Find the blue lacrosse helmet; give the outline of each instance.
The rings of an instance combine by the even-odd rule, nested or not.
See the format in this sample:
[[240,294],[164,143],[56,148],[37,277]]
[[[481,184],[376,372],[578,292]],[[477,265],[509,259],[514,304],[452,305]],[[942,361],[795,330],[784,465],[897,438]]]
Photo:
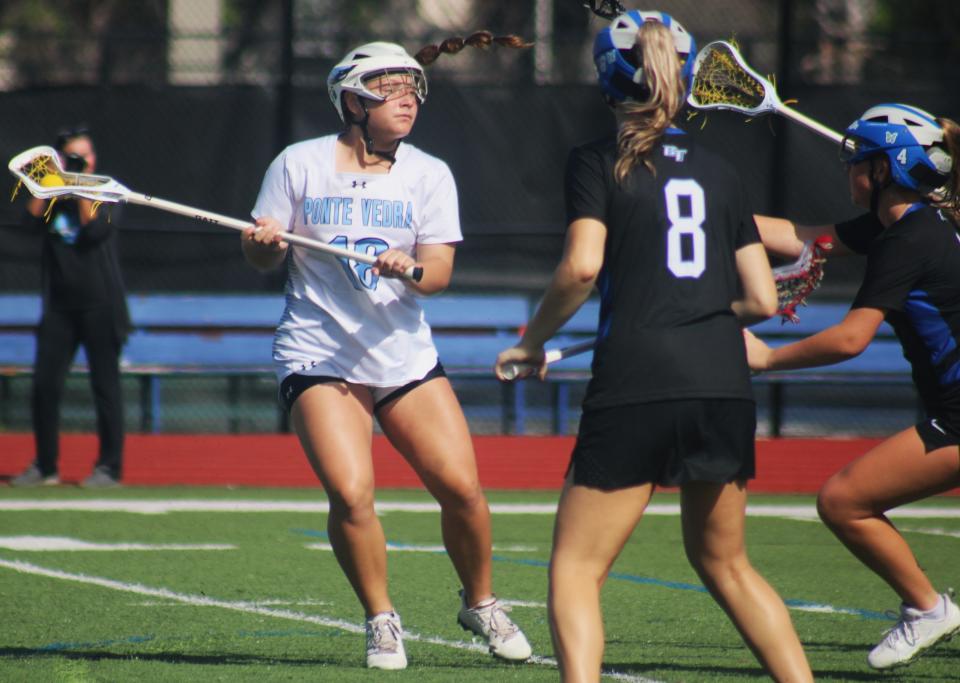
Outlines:
[[648,21],[658,21],[670,30],[682,63],[682,75],[688,89],[691,83],[696,50],[695,40],[680,23],[664,12],[631,10],[614,18],[609,26],[600,31],[594,41],[593,54],[600,87],[610,104],[628,101],[643,102],[649,98],[649,92],[644,83],[642,65],[638,64],[633,50],[637,33],[641,25]]
[[903,104],[890,103],[873,106],[847,127],[840,149],[841,160],[849,164],[858,163],[876,154],[885,154],[889,161],[893,183],[926,195],[940,188],[948,182],[953,160],[943,146],[943,130],[930,113],[915,107]]

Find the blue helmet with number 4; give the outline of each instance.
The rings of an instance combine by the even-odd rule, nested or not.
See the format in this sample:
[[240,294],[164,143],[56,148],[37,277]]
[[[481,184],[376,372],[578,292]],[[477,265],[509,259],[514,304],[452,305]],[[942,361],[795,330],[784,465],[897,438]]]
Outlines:
[[952,158],[942,145],[944,137],[943,129],[931,113],[909,105],[890,103],[872,107],[846,129],[840,152],[842,161],[852,164],[858,163],[876,154],[885,154],[889,161],[892,181],[899,185],[926,195],[939,189],[948,182],[952,164]]
[[599,32],[594,41],[593,54],[600,87],[608,101],[614,104],[627,101],[644,102],[649,98],[649,92],[645,84],[642,65],[638,63],[634,49],[637,33],[643,23],[650,21],[660,22],[670,30],[682,65],[682,76],[689,90],[696,52],[696,45],[692,35],[687,32],[680,23],[664,12],[631,10],[614,18],[610,25]]

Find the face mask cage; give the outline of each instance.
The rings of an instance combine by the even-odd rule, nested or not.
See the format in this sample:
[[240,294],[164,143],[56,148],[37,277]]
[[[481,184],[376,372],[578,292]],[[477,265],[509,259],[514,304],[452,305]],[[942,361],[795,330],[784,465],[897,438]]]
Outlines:
[[858,163],[866,158],[870,151],[864,141],[854,137],[846,136],[841,141],[838,153],[841,162],[847,165],[850,165]]
[[427,84],[423,72],[414,69],[402,68],[400,69],[382,69],[365,74],[361,82],[362,96],[380,102],[397,99],[411,93],[417,98],[418,103],[423,103],[427,94]]

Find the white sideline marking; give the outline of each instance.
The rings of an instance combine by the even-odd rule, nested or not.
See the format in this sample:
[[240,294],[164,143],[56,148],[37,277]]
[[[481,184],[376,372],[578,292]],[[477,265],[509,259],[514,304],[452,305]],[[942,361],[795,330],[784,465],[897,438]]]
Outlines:
[[0,536],[0,548],[21,551],[150,551],[173,550],[234,550],[236,546],[229,544],[155,544],[133,543],[94,543],[66,537],[27,535],[19,536]]
[[[398,544],[387,542],[386,547],[387,552],[412,552],[435,553],[446,553],[446,548],[441,544],[429,545]],[[493,545],[492,550],[496,552],[534,552],[538,550],[537,546],[512,545],[510,546],[499,546]],[[330,551],[334,550],[329,543],[311,543],[305,545],[305,548],[312,550]]]
[[[178,500],[88,499],[84,500],[0,500],[0,511],[59,511],[122,512],[140,514],[165,514],[173,512],[269,512],[328,513],[327,502],[267,501],[245,500],[215,501],[182,499]],[[815,507],[811,505],[756,504],[747,506],[747,515],[751,517],[770,517],[818,520]],[[919,519],[936,518],[953,519],[960,518],[960,505],[954,506],[922,506],[897,508],[887,513],[890,517]],[[556,511],[556,504],[493,503],[489,505],[492,514],[553,515]],[[378,514],[393,512],[438,513],[440,509],[437,503],[394,502],[387,501],[375,503]],[[679,516],[680,504],[657,504],[648,505],[645,515]]]
[[[272,599],[268,600],[264,600],[246,601],[244,604],[256,607],[289,605],[300,606],[331,606],[333,603],[327,601],[315,600],[289,600]],[[150,607],[162,607],[189,606],[181,603],[166,601],[148,600],[129,603],[131,606]]]
[[[365,632],[364,626],[343,620],[262,606],[249,602],[220,600],[203,595],[195,595],[179,593],[163,588],[154,588],[140,584],[123,582],[84,574],[76,574],[20,561],[11,561],[0,559],[0,567],[5,567],[24,574],[29,574],[99,586],[105,588],[204,607],[217,607],[234,611],[315,624],[321,626],[339,629],[347,632],[361,634]],[[447,640],[433,636],[422,636],[404,628],[404,640],[420,642],[487,654],[488,646],[477,643]],[[633,683],[662,683],[653,679],[616,672],[603,671],[603,675]],[[556,668],[556,660],[546,657],[533,656],[527,661]]]
[[960,531],[954,531],[935,527],[927,528],[920,528],[904,527],[903,526],[899,527],[899,532],[904,532],[921,534],[952,537],[960,538]]

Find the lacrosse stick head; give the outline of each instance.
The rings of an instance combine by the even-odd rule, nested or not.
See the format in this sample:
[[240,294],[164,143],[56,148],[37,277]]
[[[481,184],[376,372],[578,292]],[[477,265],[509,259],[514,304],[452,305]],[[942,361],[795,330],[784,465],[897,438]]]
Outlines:
[[773,84],[750,67],[734,45],[726,41],[714,41],[704,46],[697,55],[692,67],[692,82],[687,102],[696,109],[713,109],[738,111],[751,117],[773,111],[778,98]]
[[798,307],[806,305],[806,299],[822,282],[827,254],[833,247],[832,239],[825,235],[805,243],[800,256],[796,261],[773,269],[773,273],[778,295],[778,307],[777,312],[782,318],[782,323],[790,322],[799,323]]
[[27,150],[18,154],[10,160],[8,167],[11,172],[33,197],[44,199],[53,199],[66,196],[74,196],[102,202],[117,202],[123,200],[130,191],[110,177],[69,171],[63,168],[60,155],[54,148],[47,146],[39,146]]
[[863,115],[848,126],[840,150],[841,160],[848,164],[856,164],[874,155],[885,154],[889,162],[893,183],[925,195],[942,193],[949,180],[953,161],[944,144],[944,131],[933,115],[919,108],[903,104],[882,104],[870,108]]
[[627,11],[618,0],[584,0],[583,6],[590,9],[595,14],[606,19],[612,19],[621,14]]
[[659,22],[669,29],[682,65],[682,76],[689,89],[696,45],[692,35],[687,32],[680,23],[664,12],[631,10],[615,17],[610,24],[597,34],[592,48],[599,84],[608,102],[613,105],[627,101],[644,102],[649,99],[650,94],[644,81],[643,65],[638,63],[634,47],[640,26],[649,21]]

